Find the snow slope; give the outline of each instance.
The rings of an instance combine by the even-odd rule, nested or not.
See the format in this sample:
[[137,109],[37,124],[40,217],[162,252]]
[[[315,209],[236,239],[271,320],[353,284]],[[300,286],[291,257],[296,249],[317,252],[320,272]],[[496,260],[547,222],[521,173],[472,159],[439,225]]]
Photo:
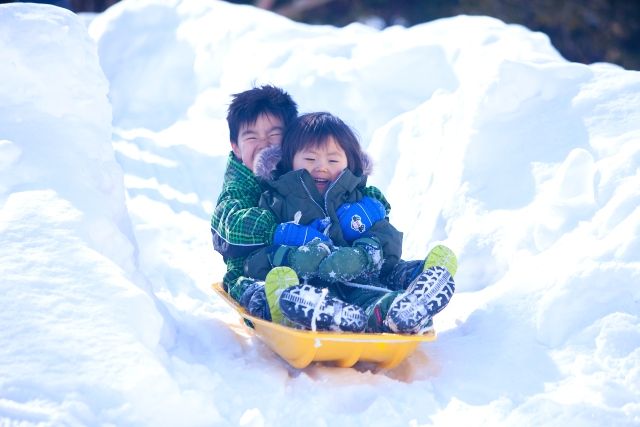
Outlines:
[[[232,426],[345,425],[635,426],[640,422],[640,74],[609,64],[584,65],[565,61],[543,35],[487,17],[458,16],[412,27],[378,30],[355,23],[344,28],[306,26],[253,7],[201,0],[124,0],[100,15],[80,17],[54,6],[20,3],[0,5],[0,368],[0,425]],[[378,372],[363,363],[350,370],[316,365],[300,371],[289,367],[260,342],[244,333],[238,318],[209,291],[210,283],[221,279],[225,266],[211,248],[209,224],[229,149],[225,115],[231,94],[265,82],[283,86],[298,101],[301,111],[331,110],[353,126],[377,164],[371,183],[382,188],[393,206],[391,221],[405,233],[404,259],[422,258],[433,244],[443,241],[458,253],[457,293],[448,308],[435,318],[438,341],[424,344],[396,370]]]

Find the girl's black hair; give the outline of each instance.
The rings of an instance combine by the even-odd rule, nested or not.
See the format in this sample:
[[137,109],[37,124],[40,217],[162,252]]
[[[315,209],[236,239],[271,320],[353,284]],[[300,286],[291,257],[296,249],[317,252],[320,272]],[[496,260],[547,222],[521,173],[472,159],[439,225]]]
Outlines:
[[227,120],[229,128],[231,142],[237,143],[238,135],[242,125],[255,123],[260,116],[264,114],[269,114],[282,120],[285,130],[296,117],[298,113],[297,106],[289,94],[282,89],[271,85],[259,86],[246,91],[232,95],[233,99],[228,109]]
[[287,129],[282,142],[282,158],[278,166],[279,172],[284,173],[293,170],[293,160],[296,153],[306,148],[324,146],[328,141],[329,137],[333,137],[337,143],[344,151],[347,157],[348,169],[357,176],[362,175],[363,171],[362,149],[354,131],[339,118],[327,112],[317,112],[300,115]]

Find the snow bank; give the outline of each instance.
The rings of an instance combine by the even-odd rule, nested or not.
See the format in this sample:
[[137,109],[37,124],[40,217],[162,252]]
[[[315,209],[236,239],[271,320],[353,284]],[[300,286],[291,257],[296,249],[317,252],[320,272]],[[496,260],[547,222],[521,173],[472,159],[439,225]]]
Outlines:
[[[0,140],[1,185],[0,238],[0,275],[3,281],[0,302],[0,425],[61,425],[134,424],[175,425],[185,420],[185,414],[176,415],[175,404],[196,414],[186,418],[189,424],[202,417],[208,422],[215,419],[216,411],[177,387],[175,379],[162,363],[160,341],[167,332],[154,297],[141,288],[147,287],[135,268],[135,242],[124,198],[123,171],[115,159],[111,141],[111,107],[107,98],[107,82],[99,66],[95,45],[76,16],[63,9],[37,5],[3,5],[0,11],[0,66],[2,77],[0,84]],[[156,403],[172,396],[161,408]]]
[[[0,310],[0,424],[51,425],[389,425],[530,425],[632,426],[640,423],[640,262],[640,74],[608,64],[585,65],[566,62],[543,35],[487,17],[453,17],[409,28],[393,27],[380,31],[356,23],[343,28],[306,26],[252,7],[200,0],[126,0],[85,21],[67,11],[42,4],[0,5],[0,271],[2,278]],[[357,130],[377,165],[371,182],[383,189],[393,207],[391,221],[405,233],[404,258],[422,258],[432,244],[443,241],[459,254],[456,297],[435,320],[439,340],[424,345],[395,371],[376,372],[366,365],[346,370],[318,365],[299,371],[289,367],[257,340],[244,335],[241,322],[209,290],[210,283],[221,278],[225,265],[211,250],[209,216],[216,201],[229,148],[225,117],[231,94],[265,82],[283,86],[297,99],[301,111],[328,110],[341,116]]]

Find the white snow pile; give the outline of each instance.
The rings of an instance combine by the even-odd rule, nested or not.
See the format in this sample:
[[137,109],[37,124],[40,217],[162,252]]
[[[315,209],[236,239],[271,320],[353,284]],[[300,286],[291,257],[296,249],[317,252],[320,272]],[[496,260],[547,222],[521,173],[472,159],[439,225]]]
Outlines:
[[[256,8],[202,0],[124,0],[96,17],[82,17],[49,5],[13,3],[0,6],[0,426],[312,426],[467,425],[508,426],[640,426],[640,74],[609,64],[584,65],[565,61],[544,35],[488,17],[459,16],[407,28],[395,27],[379,30],[355,23],[344,28],[304,25]],[[438,341],[424,344],[395,370],[380,371],[363,363],[349,370],[316,364],[296,371],[244,330],[238,316],[211,292],[210,283],[221,280],[225,264],[212,250],[209,219],[219,192],[229,146],[225,117],[230,95],[266,82],[284,87],[306,112],[321,110],[336,113],[355,129],[377,164],[371,183],[380,187],[392,204],[392,222],[405,233],[404,259],[421,259],[434,243],[445,243],[459,255],[456,296],[435,321]]]

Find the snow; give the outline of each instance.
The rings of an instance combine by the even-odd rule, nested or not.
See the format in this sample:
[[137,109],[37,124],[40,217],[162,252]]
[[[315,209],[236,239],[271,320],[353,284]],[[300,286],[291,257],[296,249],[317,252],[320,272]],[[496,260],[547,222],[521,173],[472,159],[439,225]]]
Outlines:
[[[78,16],[55,6],[24,3],[0,4],[0,422],[1,426],[184,426],[367,425],[640,426],[640,74],[607,63],[584,65],[565,61],[544,35],[488,17],[458,16],[408,28],[398,26],[380,30],[355,23],[344,28],[302,25],[257,8],[203,0],[126,0],[97,15]],[[282,86],[296,98],[303,112],[327,109],[354,126],[376,163],[371,183],[380,187],[392,204],[391,221],[405,233],[404,259],[422,259],[433,244],[445,243],[458,254],[457,292],[448,308],[435,318],[438,340],[424,344],[397,369],[381,372],[363,363],[349,370],[314,364],[303,370],[292,369],[262,343],[246,333],[237,317],[209,288],[225,272],[222,260],[212,249],[208,222],[220,188],[229,145],[225,116],[231,94],[265,82]]]

